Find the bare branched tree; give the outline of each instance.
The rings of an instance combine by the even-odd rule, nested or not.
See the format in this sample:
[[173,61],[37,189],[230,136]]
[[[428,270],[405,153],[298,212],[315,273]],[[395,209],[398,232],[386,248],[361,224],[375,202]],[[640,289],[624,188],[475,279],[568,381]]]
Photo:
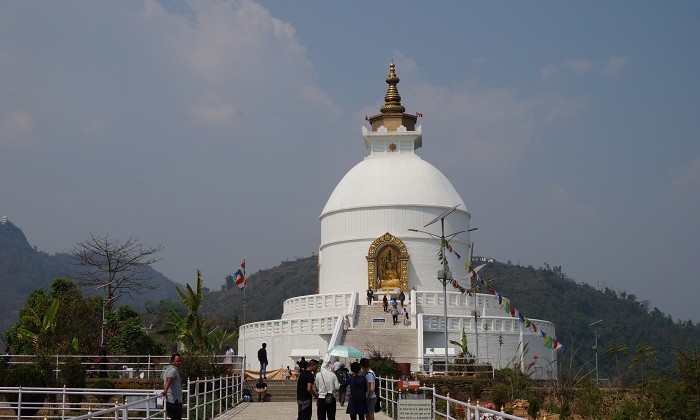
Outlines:
[[145,247],[138,238],[131,236],[124,242],[110,238],[108,234],[103,237],[96,236],[91,233],[89,238],[77,244],[71,251],[71,257],[82,269],[79,274],[78,280],[81,285],[99,287],[105,287],[105,303],[109,309],[115,300],[121,296],[126,295],[133,297],[144,289],[154,289],[155,287],[148,282],[152,279],[143,268],[161,260],[155,255],[163,249],[162,244],[154,247]]

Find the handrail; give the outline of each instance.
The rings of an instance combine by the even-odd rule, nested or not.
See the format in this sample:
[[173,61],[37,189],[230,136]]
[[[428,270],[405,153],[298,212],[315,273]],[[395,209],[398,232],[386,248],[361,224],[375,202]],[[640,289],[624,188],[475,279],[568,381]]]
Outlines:
[[[352,292],[351,295],[349,304],[346,315],[340,314],[337,319],[336,325],[334,327],[333,332],[329,341],[328,350],[329,350],[337,345],[339,340],[340,335],[340,331],[344,324],[343,320],[344,316],[348,316],[351,321],[351,325],[354,325],[354,321],[355,309],[357,304],[358,294],[357,292]],[[328,362],[331,356],[326,353],[323,357],[324,364]]]
[[[484,420],[489,419],[512,420],[526,420],[524,418],[490,409],[479,405],[457,400],[450,397],[449,394],[445,395],[438,394],[434,385],[431,387],[420,386],[418,390],[431,393],[433,418],[440,416],[448,420],[454,420],[451,408],[457,407],[461,407],[465,413],[463,418]],[[382,409],[389,417],[396,418],[398,414],[398,402],[402,393],[398,389],[398,384],[399,380],[381,377],[377,377],[380,383],[380,398],[383,402]],[[438,409],[437,400],[445,401],[445,412]]]
[[[45,388],[1,387],[0,394],[17,394],[16,402],[9,401],[2,406],[15,410],[18,415],[9,415],[0,410],[0,419],[19,419],[23,409],[40,409],[53,410],[62,419],[86,419],[112,417],[116,419],[138,419],[165,418],[163,404],[158,404],[162,398],[161,389],[103,389],[81,388]],[[183,418],[190,420],[206,420],[229,409],[241,402],[243,395],[244,379],[240,372],[236,374],[222,377],[188,381],[183,391]],[[83,401],[79,402],[71,402],[70,396],[96,396],[107,395],[117,397],[117,403],[99,403]],[[22,397],[31,394],[40,394],[53,395],[54,398],[39,402],[32,402]],[[69,417],[70,412],[84,413],[74,417]],[[31,418],[36,416],[21,415],[21,418]],[[129,401],[133,396],[137,399]]]
[[[111,374],[115,374],[122,378],[140,378],[144,379],[159,378],[165,366],[169,365],[171,356],[149,355],[108,355],[106,361],[99,361],[97,355],[53,355],[49,357],[55,362],[54,371],[57,378],[63,365],[70,359],[79,359],[81,363],[86,369],[87,377],[98,377],[102,375],[107,376]],[[21,354],[13,355],[8,354],[0,356],[6,360],[9,366],[33,364],[37,356]],[[243,356],[234,356],[231,360],[235,370],[243,369]],[[226,355],[214,355],[219,365],[224,365]],[[200,356],[206,358],[211,356]]]

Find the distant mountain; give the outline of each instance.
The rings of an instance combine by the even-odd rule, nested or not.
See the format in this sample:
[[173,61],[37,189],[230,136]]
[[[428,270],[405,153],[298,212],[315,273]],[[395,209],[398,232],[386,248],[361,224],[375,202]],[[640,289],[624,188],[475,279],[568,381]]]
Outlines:
[[[0,225],[0,286],[3,290],[0,294],[0,334],[16,322],[19,310],[24,304],[29,293],[36,288],[44,288],[48,290],[53,279],[59,277],[74,278],[76,269],[71,258],[66,254],[56,254],[52,256],[31,246],[20,228],[9,221],[4,220]],[[178,300],[175,291],[175,284],[154,269],[147,268],[148,274],[152,277],[151,285],[155,286],[155,290],[144,290],[137,299],[122,298],[116,303],[142,307],[145,303],[163,300]],[[85,290],[85,294],[94,294],[95,290]],[[67,248],[72,246],[67,243]]]

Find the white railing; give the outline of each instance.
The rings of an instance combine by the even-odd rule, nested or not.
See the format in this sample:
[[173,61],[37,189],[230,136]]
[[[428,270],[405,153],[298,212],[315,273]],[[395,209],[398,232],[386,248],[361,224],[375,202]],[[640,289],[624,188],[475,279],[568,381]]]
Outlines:
[[348,292],[344,293],[336,293],[309,295],[296,297],[285,300],[283,304],[283,319],[291,318],[310,317],[319,312],[324,314],[335,313],[345,313],[355,292]]
[[[447,395],[438,394],[435,387],[430,387],[420,386],[417,390],[423,392],[426,399],[432,399],[432,418],[436,419],[455,420],[463,419],[486,420],[527,420],[523,418],[483,407],[478,404],[474,405],[469,402],[456,400]],[[382,401],[382,410],[389,416],[393,418],[397,418],[398,412],[398,402],[404,391],[399,390],[398,384],[398,380],[377,377],[380,383],[380,397]]]
[[[54,364],[54,374],[58,379],[62,366],[72,360],[80,360],[81,365],[85,367],[88,377],[110,377],[147,379],[152,378],[160,378],[164,368],[170,363],[170,356],[140,355],[109,355],[101,362],[98,356],[86,355],[53,355],[49,357]],[[8,366],[28,365],[36,362],[37,356],[33,355],[1,355],[7,362]],[[243,356],[232,356],[233,371],[239,371],[243,369]],[[216,356],[219,365],[224,365],[225,355]]]
[[[341,328],[344,328],[344,323],[343,318],[347,315],[349,320],[350,326],[355,326],[355,311],[357,304],[357,299],[358,293],[353,291],[350,295],[349,305],[347,309],[347,313],[344,315],[343,314],[339,315],[330,340],[329,339],[328,349],[330,349],[340,343],[339,342]],[[325,364],[330,360],[330,356],[326,354],[322,357]]]
[[[6,402],[0,406],[0,419],[106,419],[165,419],[164,402],[161,395],[162,389],[104,389],[82,388],[5,388],[0,388],[0,394],[4,394]],[[183,391],[183,418],[190,420],[204,420],[212,418],[241,402],[244,382],[240,374],[217,378],[189,381]],[[39,401],[31,396],[38,396]]]
[[[478,325],[478,330],[479,334],[497,334],[501,333],[510,334],[520,334],[520,323],[518,318],[513,318],[507,315],[499,316],[491,316],[479,319],[477,324],[472,317],[465,315],[454,315],[450,314],[448,318],[448,331],[461,333],[463,329],[467,332],[474,332],[476,329],[474,325]],[[433,314],[422,314],[423,327],[423,331],[444,332],[444,316]],[[555,328],[554,324],[548,321],[531,319],[538,327],[547,331],[555,332]],[[540,331],[536,332],[529,328],[523,328],[522,333],[527,336],[540,336]],[[484,325],[489,325],[485,330]]]
[[269,337],[275,335],[294,335],[302,333],[332,334],[337,319],[336,316],[323,316],[325,317],[276,320],[255,322],[246,324],[240,327],[245,334],[246,339],[258,337]]

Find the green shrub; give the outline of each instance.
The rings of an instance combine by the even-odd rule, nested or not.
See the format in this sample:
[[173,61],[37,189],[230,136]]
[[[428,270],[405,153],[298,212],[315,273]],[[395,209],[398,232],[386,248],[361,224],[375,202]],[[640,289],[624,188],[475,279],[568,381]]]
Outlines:
[[509,396],[508,387],[504,384],[499,383],[494,385],[492,389],[492,400],[495,406],[495,410],[501,410],[501,407],[505,407],[510,401]]
[[[102,378],[92,383],[91,388],[98,389],[114,389],[116,388],[114,383],[108,379]],[[106,403],[114,399],[113,395],[105,394],[94,395],[98,401],[102,403]]]
[[210,378],[222,375],[225,370],[224,366],[217,364],[213,357],[209,355],[201,355],[190,353],[186,353],[182,355],[183,363],[180,372],[183,384],[187,382],[188,379],[191,380]]
[[398,376],[397,362],[392,359],[386,358],[374,358],[369,360],[370,366],[377,376],[384,377],[394,377]]
[[529,416],[535,419],[538,417],[540,411],[541,405],[541,401],[538,399],[533,397],[528,400],[528,405],[527,412]]
[[578,391],[575,399],[574,408],[575,413],[585,418],[599,418],[603,402],[603,393],[598,387],[588,386]]
[[476,382],[469,384],[468,390],[469,396],[472,400],[478,400],[480,399],[483,392],[484,387],[482,383]]
[[[87,373],[85,367],[81,364],[79,359],[71,359],[61,367],[59,377],[60,381],[59,384],[68,388],[86,388],[86,377]],[[80,394],[78,395],[69,395],[68,400],[73,403],[77,403],[83,400],[84,395]]]
[[[5,387],[48,387],[51,381],[46,376],[43,370],[38,365],[25,365],[16,367],[10,370],[5,380]],[[22,403],[30,403],[32,407],[24,407],[18,412],[15,410],[20,417],[33,416],[39,411],[47,395],[43,393],[36,394],[22,393]],[[18,401],[18,393],[5,393],[4,396],[6,401],[16,405]]]

